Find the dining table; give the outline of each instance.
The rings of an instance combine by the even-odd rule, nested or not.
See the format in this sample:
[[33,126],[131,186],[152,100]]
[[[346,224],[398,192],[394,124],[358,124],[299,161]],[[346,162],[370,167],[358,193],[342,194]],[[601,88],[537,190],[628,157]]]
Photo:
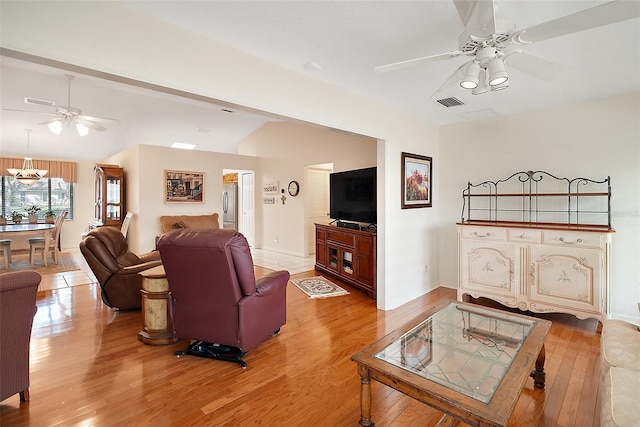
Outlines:
[[55,224],[49,223],[9,223],[5,225],[0,225],[0,238],[9,238],[17,233],[21,236],[28,235],[41,236],[45,238],[45,243],[43,261],[45,266],[48,266],[47,261],[47,255],[49,252],[51,238],[55,229]]

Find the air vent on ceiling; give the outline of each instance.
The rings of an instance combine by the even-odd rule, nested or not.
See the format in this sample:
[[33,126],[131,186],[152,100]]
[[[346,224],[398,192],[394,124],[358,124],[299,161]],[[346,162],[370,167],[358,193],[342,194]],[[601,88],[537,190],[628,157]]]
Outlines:
[[448,108],[461,105],[465,105],[462,101],[455,97],[448,97],[450,98],[438,99],[437,102]]

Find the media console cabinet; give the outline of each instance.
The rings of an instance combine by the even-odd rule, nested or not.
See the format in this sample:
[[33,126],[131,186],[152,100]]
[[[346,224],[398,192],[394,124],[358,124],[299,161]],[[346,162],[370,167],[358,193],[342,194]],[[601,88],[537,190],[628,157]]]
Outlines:
[[351,229],[315,223],[316,243],[316,260],[315,269],[332,275],[364,291],[372,298],[376,299],[376,232]]
[[611,180],[595,181],[583,178],[568,179],[556,177],[545,172],[519,172],[504,180],[488,181],[478,184],[469,183],[463,194],[462,221],[458,223],[459,279],[457,294],[458,300],[485,297],[507,306],[535,312],[558,312],[571,314],[581,319],[594,318],[604,322],[609,312],[610,252],[613,231],[610,219]]

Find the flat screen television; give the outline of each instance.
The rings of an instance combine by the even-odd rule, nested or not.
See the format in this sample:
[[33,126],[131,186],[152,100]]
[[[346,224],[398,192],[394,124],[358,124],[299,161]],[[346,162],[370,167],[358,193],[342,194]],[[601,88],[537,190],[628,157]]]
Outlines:
[[377,202],[376,167],[334,173],[330,174],[330,217],[335,220],[359,222],[371,224],[377,223]]

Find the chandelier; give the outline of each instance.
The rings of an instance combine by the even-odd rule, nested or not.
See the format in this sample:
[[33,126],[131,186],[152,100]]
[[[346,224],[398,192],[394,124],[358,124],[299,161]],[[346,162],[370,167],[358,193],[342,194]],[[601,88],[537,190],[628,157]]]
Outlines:
[[[10,168],[6,170],[10,173],[9,174],[13,175],[15,179],[22,183],[26,185],[31,185],[37,182],[49,172],[46,170],[42,170],[34,168],[32,157],[25,157],[24,160],[22,169],[16,169]],[[27,156],[29,155],[29,137],[31,130],[26,128],[27,136]]]

